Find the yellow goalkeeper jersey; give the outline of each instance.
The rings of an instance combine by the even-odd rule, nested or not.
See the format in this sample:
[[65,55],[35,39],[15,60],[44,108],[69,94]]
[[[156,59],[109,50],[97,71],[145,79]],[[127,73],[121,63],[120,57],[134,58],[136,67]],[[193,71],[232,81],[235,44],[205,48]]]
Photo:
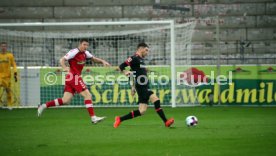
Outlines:
[[9,52],[4,52],[6,53],[0,52],[0,78],[11,78],[11,67],[13,67],[14,72],[17,72],[16,65],[13,54]]

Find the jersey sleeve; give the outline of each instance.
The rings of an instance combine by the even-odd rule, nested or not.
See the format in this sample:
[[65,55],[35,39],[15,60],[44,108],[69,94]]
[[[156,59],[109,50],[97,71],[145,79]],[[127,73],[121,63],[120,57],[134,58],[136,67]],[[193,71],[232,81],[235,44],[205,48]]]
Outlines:
[[10,59],[11,65],[13,68],[14,72],[17,72],[16,62],[15,62],[13,54],[11,54]]
[[75,56],[78,52],[78,50],[77,49],[73,49],[71,50],[63,57],[67,60],[69,60],[75,57]]
[[126,59],[126,61],[122,63],[119,67],[122,72],[125,68],[125,67],[130,66],[131,66],[131,67],[136,65],[139,64],[139,60],[135,57],[128,57],[130,58]]
[[94,57],[89,51],[85,51],[86,57],[86,58],[90,59],[88,58],[93,58]]
[[127,65],[124,61],[119,67],[119,68],[121,71],[125,70],[125,69],[128,65],[128,63]]

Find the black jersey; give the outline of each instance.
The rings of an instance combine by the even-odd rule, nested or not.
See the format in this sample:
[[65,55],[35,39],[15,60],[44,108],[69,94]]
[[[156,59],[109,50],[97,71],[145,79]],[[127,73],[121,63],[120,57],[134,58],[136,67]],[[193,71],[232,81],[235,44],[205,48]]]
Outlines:
[[131,70],[133,73],[135,77],[135,85],[136,87],[147,86],[148,88],[149,81],[148,83],[147,75],[147,71],[145,65],[144,59],[139,56],[139,55],[136,54],[130,57],[123,63],[119,66],[120,70],[122,71],[126,68],[124,67],[130,66]]

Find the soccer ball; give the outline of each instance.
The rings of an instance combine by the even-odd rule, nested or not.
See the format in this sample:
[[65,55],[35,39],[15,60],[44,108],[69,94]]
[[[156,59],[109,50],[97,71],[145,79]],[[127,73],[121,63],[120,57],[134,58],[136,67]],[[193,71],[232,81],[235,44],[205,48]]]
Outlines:
[[192,126],[196,126],[198,124],[198,120],[196,116],[188,116],[186,119],[186,124],[188,127]]

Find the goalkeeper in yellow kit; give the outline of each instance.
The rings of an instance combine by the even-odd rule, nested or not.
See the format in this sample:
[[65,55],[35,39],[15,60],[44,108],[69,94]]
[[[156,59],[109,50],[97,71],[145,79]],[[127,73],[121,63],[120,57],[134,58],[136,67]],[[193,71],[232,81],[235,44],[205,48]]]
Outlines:
[[11,67],[13,67],[14,73],[13,75],[14,77],[15,82],[17,82],[17,71],[16,64],[14,60],[14,57],[12,53],[7,51],[7,44],[6,42],[2,42],[1,44],[0,61],[0,88],[2,88],[3,86],[4,90],[2,90],[7,92],[7,105],[8,107],[12,107],[13,106],[12,99],[11,81],[12,71],[11,72]]

